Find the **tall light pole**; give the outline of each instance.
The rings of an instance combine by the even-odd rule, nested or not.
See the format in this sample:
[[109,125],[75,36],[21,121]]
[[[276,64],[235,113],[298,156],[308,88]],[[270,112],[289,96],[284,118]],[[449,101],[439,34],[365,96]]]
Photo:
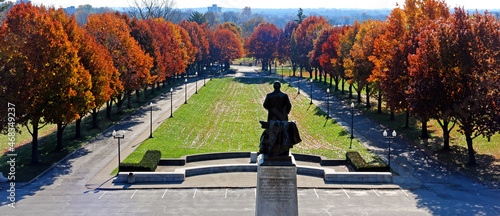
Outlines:
[[125,131],[121,131],[123,132],[121,134],[116,132],[117,131],[113,130],[112,134],[114,138],[114,139],[118,139],[118,174],[120,171],[120,160],[121,162],[120,155],[120,139],[123,139],[125,136]]
[[327,89],[327,115],[326,119],[329,119],[329,101],[330,95],[329,92],[330,94],[330,90],[328,87]]
[[298,94],[300,94],[300,72],[298,72],[297,81],[298,79]]
[[151,101],[149,105],[150,107],[150,134],[149,138],[153,138],[152,131],[152,124],[153,108],[153,104]]
[[202,86],[206,86],[206,81],[205,83],[206,75],[207,74],[203,73],[203,77],[204,85]]
[[385,139],[389,141],[389,155],[388,159],[389,163],[389,168],[390,170],[390,166],[391,162],[390,163],[391,157],[390,158],[391,153],[391,145],[394,139],[397,135],[396,131],[394,130],[393,129],[392,136],[388,136],[387,130],[384,130],[383,135]]
[[195,89],[195,94],[198,94],[197,89],[197,84],[198,72],[195,72],[196,81],[195,82],[196,88],[195,86],[196,91]]
[[353,113],[354,107],[354,103],[351,103],[351,117],[352,115],[351,122],[351,138],[350,136],[351,141],[350,146],[350,150],[352,147],[352,142],[354,138],[353,133],[353,119],[354,115]]
[[171,113],[170,118],[174,117],[173,116],[173,88],[170,89],[171,97],[171,101],[170,99],[171,103]]
[[282,77],[283,82],[284,80],[284,73],[283,66],[284,64],[283,63],[281,64],[282,68],[282,75],[281,73]]
[[187,77],[185,80],[185,104],[187,104]]
[[314,104],[313,103],[313,90],[312,92],[313,86],[313,80],[311,77],[310,81],[311,89],[310,99],[311,97],[310,105]]

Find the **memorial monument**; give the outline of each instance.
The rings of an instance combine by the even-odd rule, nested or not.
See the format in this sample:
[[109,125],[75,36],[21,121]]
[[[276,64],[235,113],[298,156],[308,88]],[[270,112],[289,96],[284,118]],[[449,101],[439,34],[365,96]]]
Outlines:
[[298,215],[297,186],[297,170],[295,161],[289,150],[294,145],[301,141],[295,122],[288,122],[288,115],[291,109],[291,104],[287,94],[280,91],[281,83],[275,82],[273,86],[275,90],[267,95],[263,105],[268,111],[268,117],[267,122],[259,121],[265,130],[262,135],[260,141],[260,155],[258,161],[257,191],[256,206],[256,215],[260,216],[265,215]]

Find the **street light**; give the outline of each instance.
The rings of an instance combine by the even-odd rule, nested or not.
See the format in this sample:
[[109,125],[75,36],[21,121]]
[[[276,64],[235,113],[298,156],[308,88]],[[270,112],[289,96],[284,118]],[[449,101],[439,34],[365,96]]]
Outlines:
[[390,168],[390,164],[391,156],[390,158],[391,152],[391,145],[394,139],[397,135],[396,131],[394,130],[393,129],[392,136],[388,136],[387,130],[384,130],[383,135],[385,139],[389,141],[389,155],[388,159],[389,163],[389,170]]
[[149,138],[153,138],[152,131],[152,120],[153,108],[153,104],[151,101],[149,105],[150,107],[150,134]]
[[124,130],[121,134],[117,133],[114,129],[112,133],[112,134],[114,138],[114,139],[118,139],[118,174],[120,171],[120,160],[121,162],[120,155],[120,139],[123,139],[125,136],[125,132]]
[[171,97],[171,101],[170,99],[171,103],[171,113],[170,118],[174,117],[173,116],[173,88],[170,89]]
[[354,117],[353,113],[354,107],[354,103],[351,103],[351,114],[352,118],[351,121],[352,119],[351,124],[351,138],[350,136],[351,141],[350,146],[350,150],[352,147],[352,142],[354,138],[353,133],[353,117]]
[[185,78],[185,104],[187,104],[187,78]]
[[326,119],[329,119],[329,98],[330,94],[328,93],[330,93],[330,89],[328,87],[327,89],[327,115]]
[[202,86],[206,86],[206,81],[205,83],[206,75],[204,72],[203,77],[204,85]]
[[300,94],[300,72],[298,72],[297,81],[298,79],[298,94]]
[[197,82],[198,72],[195,72],[196,81],[195,82],[196,87],[195,90],[196,88],[195,94],[198,94],[197,89]]
[[310,99],[311,97],[310,105],[314,104],[313,103],[313,90],[312,92],[313,86],[313,80],[311,77],[310,82],[311,86],[311,90]]

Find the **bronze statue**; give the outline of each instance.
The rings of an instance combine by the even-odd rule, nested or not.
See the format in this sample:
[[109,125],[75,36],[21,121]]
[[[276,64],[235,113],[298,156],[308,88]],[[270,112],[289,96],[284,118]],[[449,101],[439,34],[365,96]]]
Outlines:
[[288,122],[288,115],[291,109],[291,104],[288,95],[280,91],[281,84],[278,81],[273,84],[274,90],[272,93],[267,94],[263,107],[268,110],[268,121],[266,122],[261,121],[262,127],[266,129],[261,137],[260,148],[260,153],[261,153],[269,157],[280,156],[288,156],[290,148],[301,141],[295,122]]

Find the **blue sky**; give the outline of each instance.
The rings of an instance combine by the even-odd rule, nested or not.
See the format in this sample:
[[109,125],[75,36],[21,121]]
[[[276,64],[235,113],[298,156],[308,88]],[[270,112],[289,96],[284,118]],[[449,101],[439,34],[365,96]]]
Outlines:
[[[209,0],[177,0],[177,8],[189,8],[206,7],[216,3],[219,7],[242,8],[249,5],[252,8],[308,8],[352,8],[369,9],[390,8],[394,8],[397,2],[401,5],[404,0],[273,0]],[[127,7],[132,0],[32,0],[32,3],[37,4],[43,4],[47,6],[63,7],[74,6],[85,4],[90,4],[96,7],[102,7],[106,6],[111,7]],[[447,4],[451,7],[459,6],[463,6],[468,9],[500,9],[500,1],[484,0],[446,0]]]

